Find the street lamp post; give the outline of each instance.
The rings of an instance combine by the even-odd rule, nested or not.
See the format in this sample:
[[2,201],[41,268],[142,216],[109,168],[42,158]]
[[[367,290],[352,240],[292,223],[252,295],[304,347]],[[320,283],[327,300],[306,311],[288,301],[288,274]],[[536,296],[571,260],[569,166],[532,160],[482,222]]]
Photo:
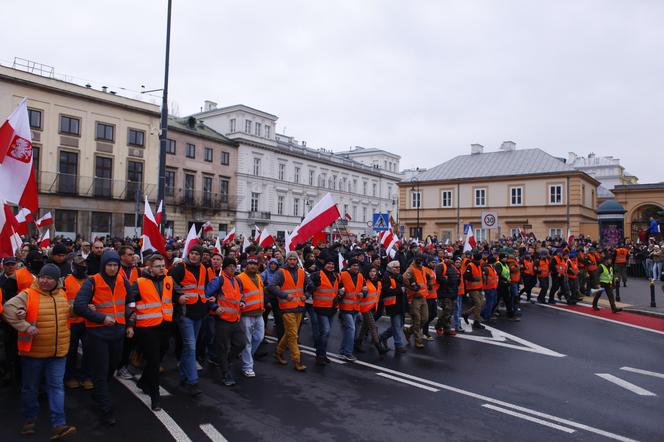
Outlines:
[[413,200],[416,191],[417,193],[417,201],[416,212],[417,216],[416,227],[416,235],[418,240],[420,240],[420,216],[421,198],[419,182],[417,179],[413,178],[411,182],[412,182],[412,186],[411,190],[413,194],[412,193]]
[[[159,160],[159,168],[157,204],[164,200],[165,186],[165,170],[167,141],[168,119],[168,105],[167,103],[168,97],[169,63],[170,43],[171,13],[172,7],[172,0],[168,0],[166,37],[165,63],[164,78],[164,84],[162,100],[160,128],[160,132],[159,137],[160,141]],[[162,211],[161,233],[163,235],[167,219],[167,215],[166,204],[163,204]]]

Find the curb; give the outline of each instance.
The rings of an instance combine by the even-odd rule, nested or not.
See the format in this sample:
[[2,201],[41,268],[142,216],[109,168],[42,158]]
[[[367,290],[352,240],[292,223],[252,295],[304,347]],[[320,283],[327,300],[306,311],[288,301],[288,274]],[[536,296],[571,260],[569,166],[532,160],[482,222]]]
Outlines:
[[646,316],[654,317],[662,319],[664,319],[664,312],[659,312],[641,309],[637,307],[625,307],[622,311],[639,314]]

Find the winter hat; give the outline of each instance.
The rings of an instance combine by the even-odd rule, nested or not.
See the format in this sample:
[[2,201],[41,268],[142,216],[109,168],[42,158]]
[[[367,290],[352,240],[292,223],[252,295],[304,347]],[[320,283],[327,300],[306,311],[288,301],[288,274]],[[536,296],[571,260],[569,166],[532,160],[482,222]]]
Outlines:
[[298,255],[295,251],[291,251],[287,253],[286,258],[286,259],[290,259],[292,258],[300,260]]
[[237,265],[237,260],[236,262],[235,258],[229,257],[225,257],[222,264],[222,268],[225,268],[229,266],[230,265]]
[[258,264],[258,258],[255,256],[249,256],[248,258],[247,256],[246,264]]
[[203,247],[199,245],[194,245],[189,249],[188,253],[195,252],[199,253],[201,256],[203,253]]
[[54,264],[49,263],[49,264],[44,265],[41,269],[39,273],[39,277],[45,276],[52,279],[56,281],[58,281],[61,276],[61,273],[59,268]]
[[60,243],[56,243],[53,247],[52,251],[52,255],[62,255],[67,254],[67,250],[64,244]]

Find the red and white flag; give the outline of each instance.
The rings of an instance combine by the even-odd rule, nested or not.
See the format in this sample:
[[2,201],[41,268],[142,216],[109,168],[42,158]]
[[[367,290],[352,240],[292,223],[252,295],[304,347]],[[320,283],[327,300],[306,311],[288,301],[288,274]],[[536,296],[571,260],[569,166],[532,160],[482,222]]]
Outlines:
[[157,211],[155,215],[155,222],[159,225],[161,225],[162,221],[163,204],[163,200],[159,202],[159,205]]
[[208,233],[213,231],[214,229],[213,225],[210,221],[206,221],[202,226],[201,229],[201,233],[200,235],[201,237]]
[[49,247],[51,243],[50,236],[50,229],[46,229],[43,234],[40,238],[38,244],[39,248],[47,248]]
[[304,243],[310,239],[316,234],[332,224],[340,217],[340,213],[331,194],[327,193],[312,209],[305,217],[301,224],[294,230],[290,237],[289,246],[292,249],[299,244]]
[[257,241],[258,245],[264,249],[269,247],[275,244],[274,238],[269,234],[267,227],[260,231],[260,235],[258,237]]
[[222,246],[224,247],[229,243],[235,240],[235,235],[236,231],[235,226],[226,236],[222,242]]
[[246,250],[251,244],[250,240],[248,235],[243,235],[243,239],[242,250],[244,253]]
[[463,252],[470,251],[476,246],[476,242],[474,236],[474,232],[473,227],[469,225],[467,230],[466,233],[466,237],[464,243]]
[[338,271],[341,272],[346,266],[346,262],[342,254],[340,252],[338,255]]
[[162,256],[166,256],[166,246],[165,241],[160,231],[158,224],[155,219],[146,196],[145,201],[143,223],[143,243],[141,249],[141,255],[146,250],[151,249],[159,252]]
[[35,222],[38,228],[46,227],[47,226],[52,225],[54,221],[51,212],[47,212],[47,213],[37,220]]
[[[14,245],[12,240],[15,234],[12,218],[14,217],[10,207],[5,204],[3,210],[0,210],[0,258],[11,256],[15,256],[15,252]],[[9,214],[11,218],[8,217],[8,207],[9,209]]]
[[568,228],[567,231],[567,240],[568,244],[570,244],[574,241],[574,237],[571,233],[571,229]]
[[345,216],[343,217],[349,221],[353,220],[352,219],[352,218],[347,212],[343,215]]
[[16,231],[19,235],[24,235],[28,233],[28,223],[33,221],[32,213],[26,208],[21,208],[17,214],[15,218],[18,224]]
[[33,153],[27,106],[27,99],[23,99],[0,128],[0,198],[7,201],[29,209],[32,213],[36,213],[38,209],[38,196],[33,164]]
[[192,224],[187,236],[185,242],[182,254],[182,258],[187,259],[190,248],[200,243],[196,229],[196,225]]
[[221,242],[220,241],[219,236],[217,236],[215,244],[213,249],[213,253],[218,253],[220,254],[222,250]]

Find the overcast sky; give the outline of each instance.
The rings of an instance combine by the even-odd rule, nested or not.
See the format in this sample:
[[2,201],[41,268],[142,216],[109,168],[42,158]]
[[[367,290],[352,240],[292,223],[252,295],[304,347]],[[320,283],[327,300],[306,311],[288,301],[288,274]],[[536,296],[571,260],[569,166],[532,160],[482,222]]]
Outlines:
[[[344,150],[352,146],[379,147],[402,155],[402,168],[429,167],[469,151],[471,142],[485,145],[485,151],[495,151],[503,140],[514,140],[518,148],[539,147],[554,155],[566,157],[568,152],[618,156],[627,170],[646,182],[663,181],[664,131],[664,1],[609,0],[513,1],[431,0],[266,1],[174,0],[172,30],[170,96],[181,116],[198,111],[207,98],[223,106],[242,103],[279,116],[277,130],[307,141],[309,146]],[[166,7],[166,0],[59,1],[14,0],[3,3],[3,24],[0,28],[0,61],[7,65],[15,55],[54,66],[56,71],[99,86],[105,84],[130,97],[143,85],[153,90],[162,86]]]

